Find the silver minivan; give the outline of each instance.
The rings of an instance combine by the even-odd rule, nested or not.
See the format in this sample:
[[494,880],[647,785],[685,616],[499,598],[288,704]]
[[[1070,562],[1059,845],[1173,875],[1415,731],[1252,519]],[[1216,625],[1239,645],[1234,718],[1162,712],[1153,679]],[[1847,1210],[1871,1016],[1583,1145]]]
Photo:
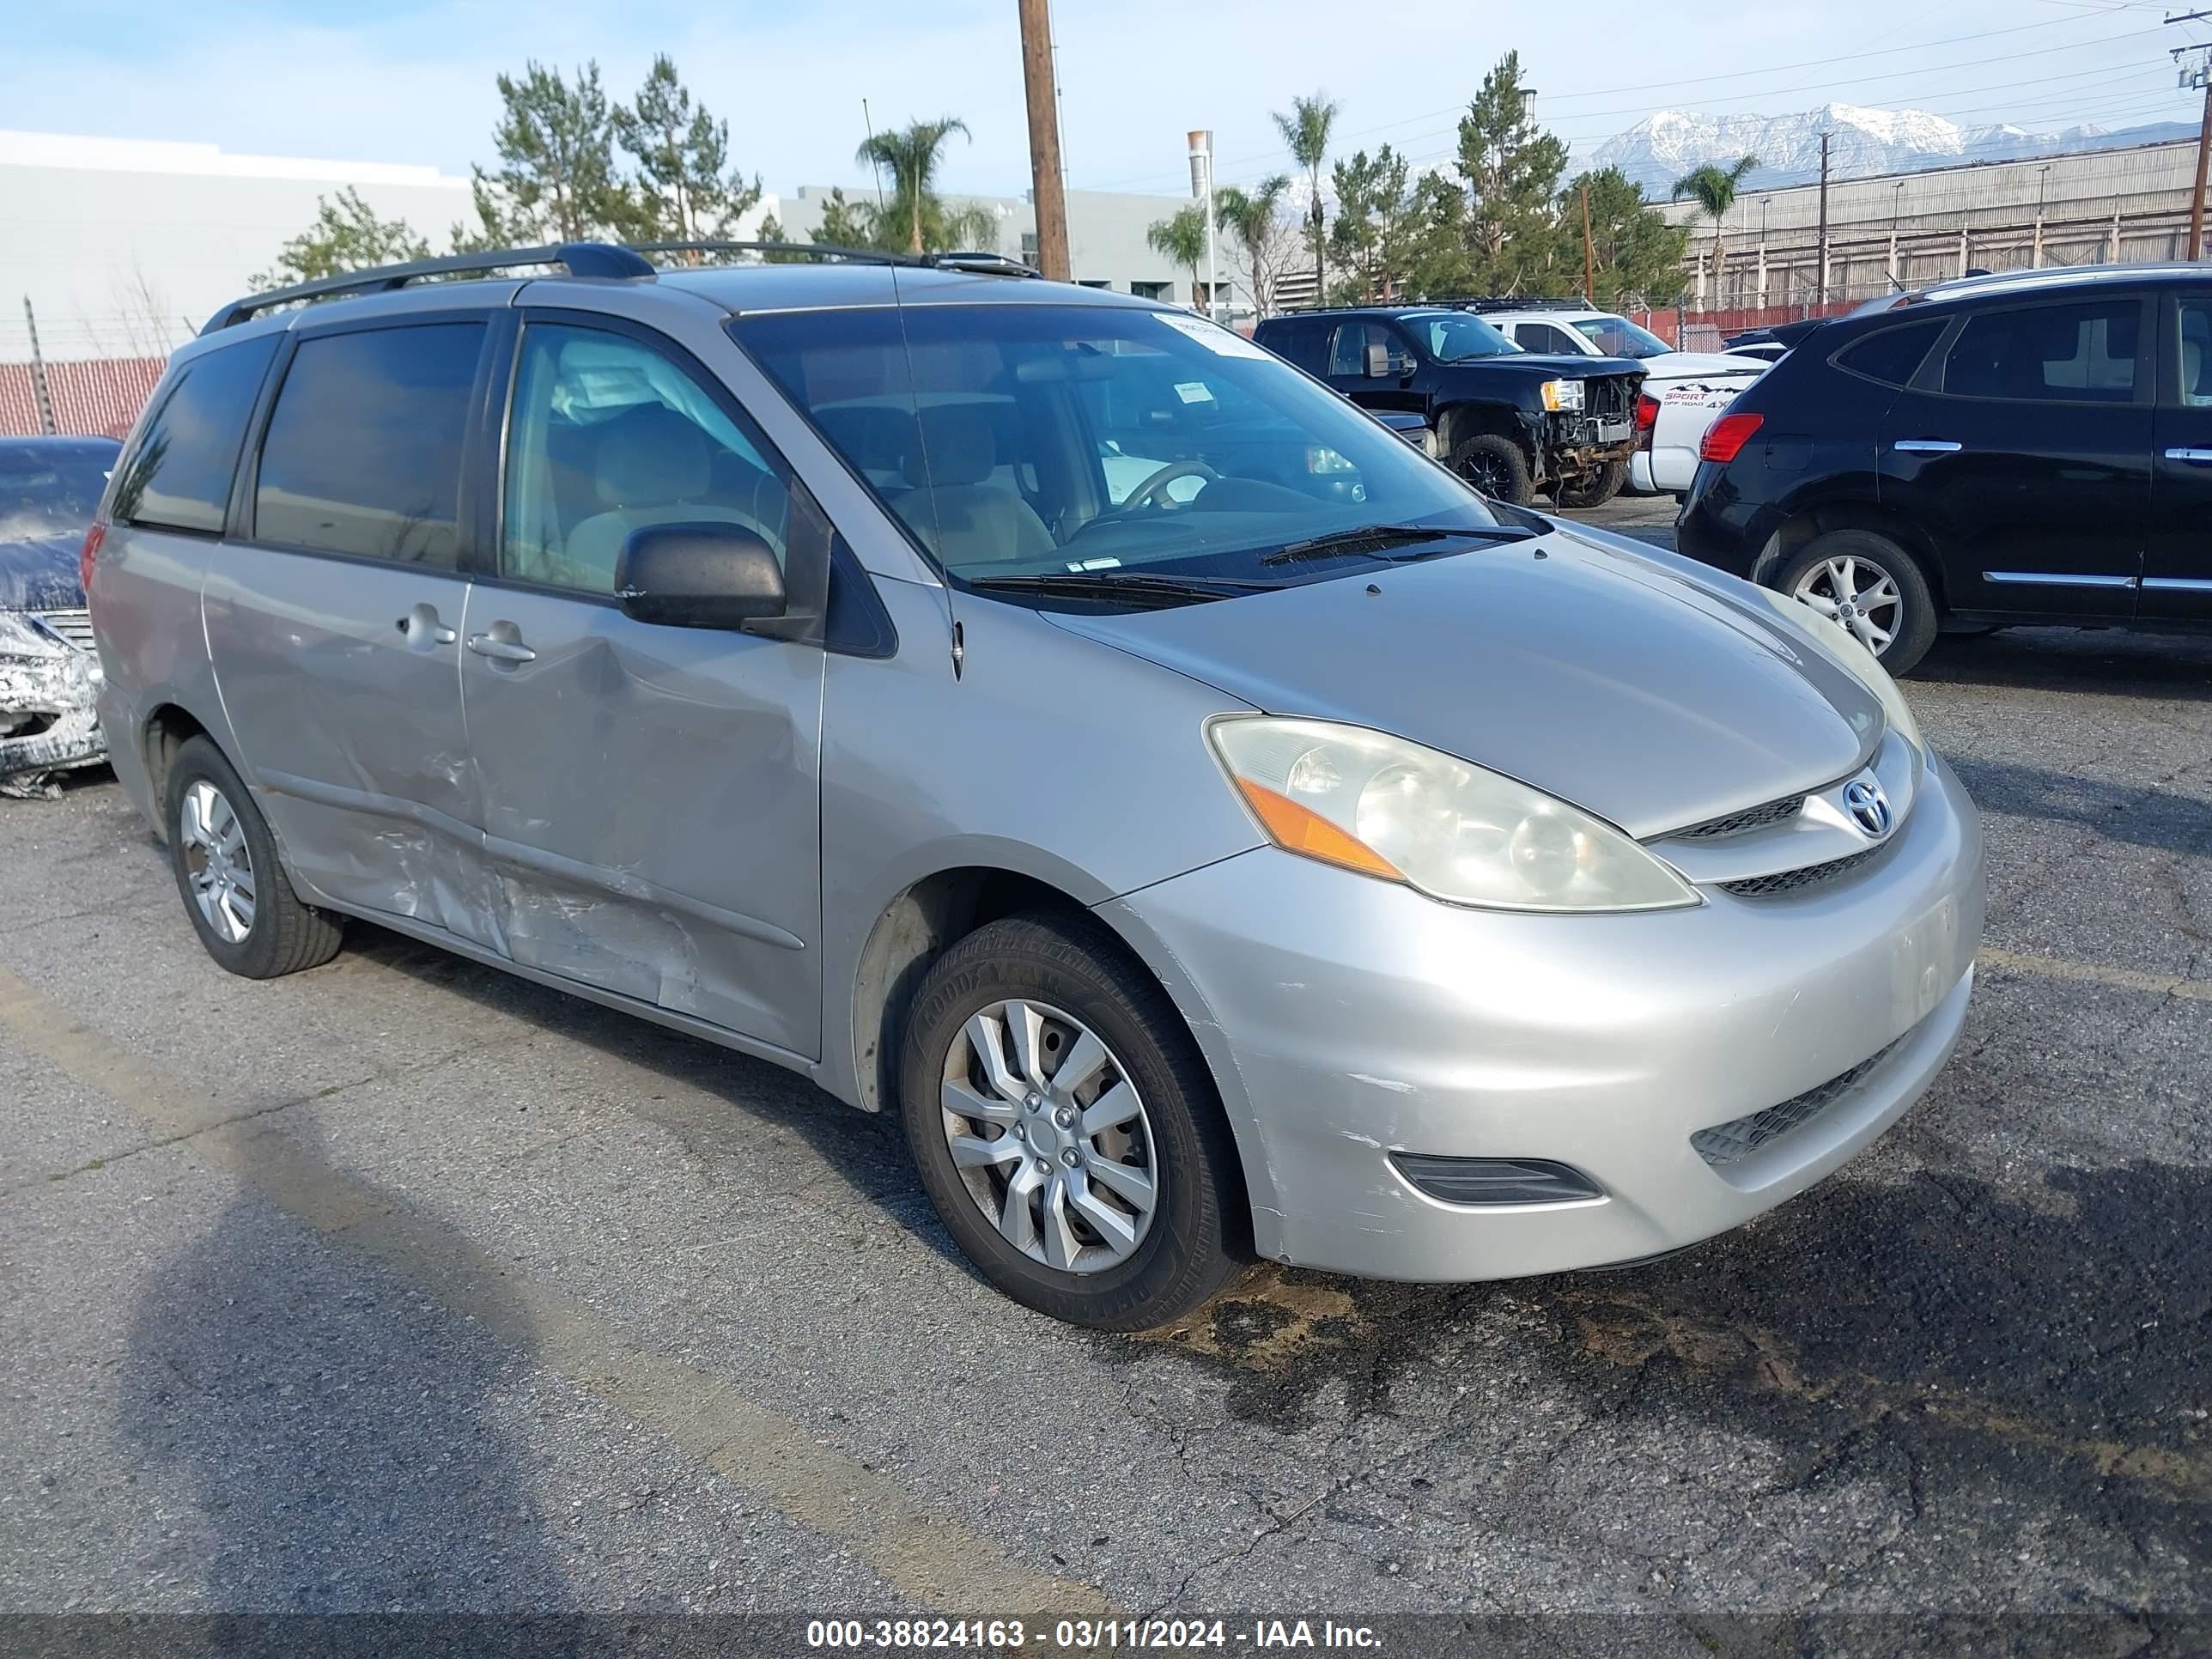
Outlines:
[[986,1278],[1029,1306],[1097,1328],[1145,1328],[1185,1315],[1254,1255],[1339,1273],[1441,1282],[1545,1273],[1659,1255],[1740,1223],[1812,1185],[1879,1136],[1927,1086],[1960,1033],[1984,915],[1978,815],[1881,667],[1840,629],[1773,594],[1646,546],[1489,502],[1341,398],[1240,337],[1182,311],[961,258],[655,266],[634,250],[583,244],[397,268],[239,302],[178,355],[120,461],[84,557],[115,769],[171,849],[187,917],[217,963],[260,978],[327,961],[353,917],[797,1070],[860,1109],[896,1112],[942,1222]]

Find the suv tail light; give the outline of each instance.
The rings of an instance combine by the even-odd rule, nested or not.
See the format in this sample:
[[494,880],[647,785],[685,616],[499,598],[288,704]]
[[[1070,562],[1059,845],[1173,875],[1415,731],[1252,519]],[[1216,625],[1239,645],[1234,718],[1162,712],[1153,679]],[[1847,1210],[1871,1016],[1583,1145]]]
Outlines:
[[1723,415],[1708,428],[1701,442],[1699,453],[1702,461],[1723,464],[1731,463],[1763,423],[1763,416],[1754,413]]
[[87,530],[80,551],[80,586],[86,594],[88,606],[94,566],[103,541],[107,525],[104,518],[95,517]]
[[1648,392],[1639,392],[1635,411],[1638,447],[1648,453],[1652,447],[1656,420],[1660,407],[1657,399]]

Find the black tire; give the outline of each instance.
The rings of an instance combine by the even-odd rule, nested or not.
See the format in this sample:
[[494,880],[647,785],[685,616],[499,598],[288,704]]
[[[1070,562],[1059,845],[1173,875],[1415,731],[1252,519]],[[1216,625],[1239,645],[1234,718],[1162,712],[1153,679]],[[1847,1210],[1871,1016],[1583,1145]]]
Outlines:
[[[1073,1324],[1110,1331],[1143,1331],[1175,1321],[1206,1302],[1249,1258],[1249,1228],[1239,1160],[1210,1074],[1186,1023],[1161,988],[1103,925],[1079,914],[1040,912],[991,921],[952,945],[926,974],[908,1019],[902,1054],[901,1117],[915,1166],[939,1217],[965,1254],[995,1286],[1024,1306]],[[1145,1104],[1158,1197],[1149,1225],[1127,1259],[1090,1273],[1059,1269],[1031,1256],[1003,1236],[960,1176],[948,1145],[942,1101],[946,1064],[970,1018],[999,1001],[1018,999],[1044,1002],[1082,1022],[1103,1041]]]
[[1555,491],[1556,504],[1561,508],[1591,508],[1603,504],[1617,495],[1626,483],[1630,466],[1626,458],[1608,462],[1596,472],[1571,483],[1561,483]]
[[[251,979],[273,978],[319,965],[334,957],[343,940],[339,919],[300,902],[291,888],[267,825],[246,786],[218,748],[204,735],[188,739],[177,751],[166,780],[165,827],[173,872],[186,914],[207,952],[224,969]],[[254,899],[252,918],[242,938],[233,941],[217,933],[202,911],[195,885],[194,855],[179,825],[186,793],[196,782],[212,784],[235,815],[250,863]]]
[[1480,434],[1464,439],[1454,447],[1449,459],[1452,471],[1486,496],[1513,505],[1526,506],[1534,496],[1528,458],[1515,441],[1497,434]]
[[1793,594],[1806,574],[1831,560],[1848,557],[1875,567],[1893,581],[1899,597],[1899,613],[1888,643],[1876,653],[1877,658],[1893,676],[1904,676],[1920,662],[1936,637],[1940,619],[1933,595],[1918,562],[1895,541],[1869,529],[1845,528],[1819,535],[1780,568],[1771,584],[1784,594]]

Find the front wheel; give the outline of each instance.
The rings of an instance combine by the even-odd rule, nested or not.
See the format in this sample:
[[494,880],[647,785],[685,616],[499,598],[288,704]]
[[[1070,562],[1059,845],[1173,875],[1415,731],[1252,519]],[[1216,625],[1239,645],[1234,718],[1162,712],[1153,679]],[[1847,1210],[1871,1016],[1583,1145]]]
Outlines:
[[1533,494],[1528,459],[1516,443],[1505,435],[1483,433],[1465,439],[1454,447],[1450,459],[1452,471],[1486,496],[1512,505],[1527,506]]
[[1817,537],[1782,567],[1773,581],[1778,590],[1843,625],[1895,676],[1904,675],[1921,660],[1936,636],[1938,620],[1933,596],[1917,562],[1895,542],[1876,532],[1844,528]]
[[1561,508],[1591,508],[1603,504],[1620,494],[1626,481],[1630,464],[1624,459],[1606,462],[1601,468],[1571,483],[1561,483],[1555,493],[1556,504]]
[[1211,1079],[1188,1027],[1164,994],[1099,923],[1081,916],[1043,913],[992,921],[953,945],[925,975],[908,1021],[902,1054],[901,1111],[907,1140],[927,1193],[955,1241],[994,1285],[1025,1306],[1070,1322],[1106,1330],[1145,1330],[1177,1319],[1206,1301],[1239,1266],[1245,1250],[1239,1164]]

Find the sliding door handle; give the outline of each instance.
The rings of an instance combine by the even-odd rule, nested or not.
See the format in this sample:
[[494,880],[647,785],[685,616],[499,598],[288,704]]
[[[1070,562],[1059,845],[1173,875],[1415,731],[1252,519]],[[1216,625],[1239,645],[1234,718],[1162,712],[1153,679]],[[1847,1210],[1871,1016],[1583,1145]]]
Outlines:
[[1919,454],[1948,454],[1960,452],[1962,445],[1956,441],[1929,439],[1905,439],[1894,441],[1893,448],[1899,453]]
[[489,634],[471,635],[466,642],[469,649],[477,654],[499,661],[519,663],[534,661],[537,654],[533,650],[518,641],[500,638]]

